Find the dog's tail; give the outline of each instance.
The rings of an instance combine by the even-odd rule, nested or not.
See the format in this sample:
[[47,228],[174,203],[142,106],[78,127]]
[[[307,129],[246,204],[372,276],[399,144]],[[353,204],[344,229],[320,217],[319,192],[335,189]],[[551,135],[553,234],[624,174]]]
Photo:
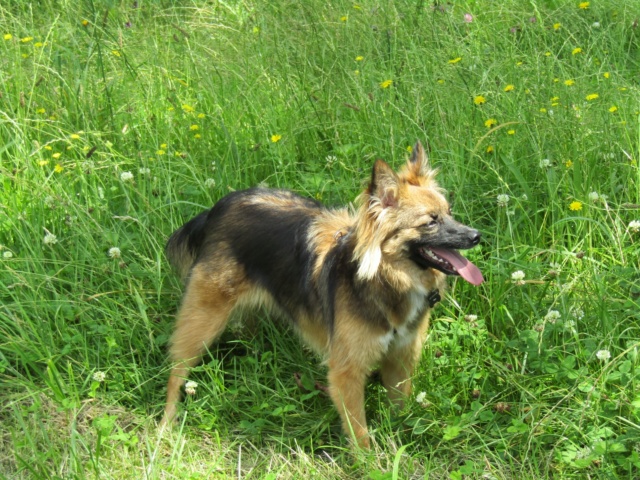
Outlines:
[[205,211],[194,218],[175,231],[168,240],[165,249],[166,255],[170,263],[178,273],[182,279],[185,279],[189,273],[199,254],[205,237],[205,228],[209,211]]

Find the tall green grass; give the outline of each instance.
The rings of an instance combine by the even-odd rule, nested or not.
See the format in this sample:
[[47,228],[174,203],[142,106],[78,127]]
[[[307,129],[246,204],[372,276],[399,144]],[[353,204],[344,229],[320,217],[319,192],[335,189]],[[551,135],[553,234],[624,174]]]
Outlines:
[[[633,222],[640,220],[639,116],[639,7],[631,2],[438,2],[202,1],[122,2],[107,0],[25,2],[9,0],[0,5],[0,400],[0,474],[14,478],[513,478],[637,478],[640,474],[640,233]],[[376,443],[372,454],[351,455],[329,400],[311,388],[299,389],[294,374],[308,387],[324,379],[324,369],[287,329],[259,313],[255,335],[229,331],[196,370],[197,393],[184,401],[185,419],[175,432],[157,431],[168,368],[164,353],[182,288],[163,257],[163,242],[176,227],[232,190],[259,184],[288,188],[336,206],[351,202],[362,188],[376,157],[399,167],[416,139],[426,141],[457,218],[482,230],[484,242],[468,254],[488,280],[478,289],[453,278],[448,296],[435,310],[432,330],[414,381],[416,395],[402,412],[391,412],[376,381],[367,386],[367,410]]]

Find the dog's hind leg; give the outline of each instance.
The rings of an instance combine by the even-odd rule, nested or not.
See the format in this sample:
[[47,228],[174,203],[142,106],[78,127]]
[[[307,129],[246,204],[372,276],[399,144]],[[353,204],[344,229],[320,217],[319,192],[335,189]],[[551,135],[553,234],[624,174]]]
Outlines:
[[225,329],[231,312],[237,301],[238,296],[219,286],[204,269],[200,269],[196,266],[192,272],[177,319],[175,329],[171,339],[170,348],[170,357],[174,365],[171,371],[167,387],[167,396],[165,410],[161,425],[170,424],[177,414],[177,406],[181,397],[181,388],[188,377],[190,368],[199,362],[206,349]]

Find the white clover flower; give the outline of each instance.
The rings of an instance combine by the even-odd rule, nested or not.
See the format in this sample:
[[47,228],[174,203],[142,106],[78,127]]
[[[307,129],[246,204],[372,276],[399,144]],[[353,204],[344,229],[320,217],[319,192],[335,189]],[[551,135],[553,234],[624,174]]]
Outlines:
[[592,25],[593,28],[598,28],[600,27],[600,23],[596,21],[596,23],[595,21]]
[[55,198],[49,195],[44,198],[44,202],[45,206],[52,209],[55,208],[56,204],[56,202]]
[[111,258],[121,258],[121,250],[117,247],[111,247],[108,252],[108,256]]
[[56,235],[53,234],[49,232],[48,231],[44,237],[43,241],[45,245],[53,245],[57,243],[58,241]]
[[132,182],[134,178],[133,174],[129,171],[124,171],[126,172],[122,172],[120,176],[121,181],[126,182]]
[[548,113],[549,116],[553,116],[554,115],[554,111],[551,109],[549,109],[547,113]]
[[215,160],[213,162],[212,160],[211,167],[212,171],[216,171],[217,168],[217,164]]
[[100,383],[105,381],[106,377],[106,373],[102,371],[96,371],[93,375],[92,377],[93,381],[98,382]]
[[519,270],[517,271],[516,271],[511,274],[511,278],[512,282],[516,285],[523,285],[525,284],[524,277],[525,279],[525,274],[523,271]]
[[547,168],[551,167],[552,164],[550,159],[546,158],[548,159],[542,159],[539,164],[539,167],[542,168]]
[[416,402],[422,406],[426,408],[428,404],[428,403],[426,400],[426,392],[422,391],[416,395]]
[[187,381],[185,385],[185,392],[189,395],[195,395],[197,386],[198,386],[197,382],[193,381]]
[[327,166],[329,167],[333,165],[337,160],[337,156],[333,155],[327,155],[325,159],[326,165]]
[[478,320],[478,316],[474,314],[467,314],[466,316],[465,314],[464,320],[470,323],[473,323],[477,321]]
[[522,201],[528,201],[528,197],[527,194],[522,194],[520,198],[521,198]]
[[628,227],[630,231],[636,233],[640,232],[640,220],[634,220],[630,222]]
[[150,168],[144,167],[143,167],[139,169],[139,173],[142,175],[150,175],[151,171]]
[[596,351],[596,356],[599,360],[604,361],[608,360],[611,358],[611,354],[609,350],[604,349],[597,352]]
[[207,178],[204,183],[207,188],[214,188],[216,185],[216,180],[212,178]]
[[570,314],[577,320],[581,320],[584,316],[584,312],[581,308],[573,306],[570,310]]
[[600,196],[597,192],[593,191],[594,192],[590,192],[588,195],[589,200],[593,202],[597,202],[599,200]]
[[506,207],[509,202],[510,198],[509,195],[505,194],[499,194],[496,198],[498,206],[502,207]]
[[546,315],[544,318],[547,322],[554,324],[561,318],[561,314],[556,310],[550,310]]
[[9,259],[13,257],[13,253],[11,251],[7,250],[3,252],[3,258],[5,259]]

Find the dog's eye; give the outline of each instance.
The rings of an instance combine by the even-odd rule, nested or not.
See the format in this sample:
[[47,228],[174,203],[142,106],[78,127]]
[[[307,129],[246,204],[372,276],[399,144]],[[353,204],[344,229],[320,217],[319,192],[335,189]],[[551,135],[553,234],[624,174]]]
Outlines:
[[438,215],[434,215],[433,214],[432,219],[427,225],[430,227],[434,227],[438,225]]

